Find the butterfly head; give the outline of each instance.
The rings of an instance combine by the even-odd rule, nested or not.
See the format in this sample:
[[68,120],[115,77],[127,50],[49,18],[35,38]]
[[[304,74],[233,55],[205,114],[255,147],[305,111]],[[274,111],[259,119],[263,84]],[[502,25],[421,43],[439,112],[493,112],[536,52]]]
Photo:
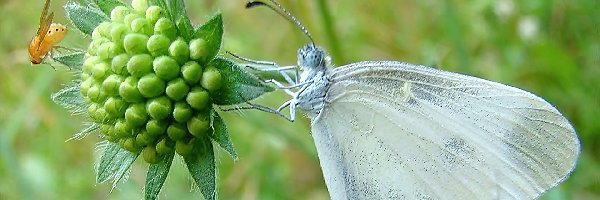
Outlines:
[[331,60],[329,56],[324,49],[315,45],[311,43],[304,46],[298,50],[298,65],[307,70],[324,69],[330,65]]

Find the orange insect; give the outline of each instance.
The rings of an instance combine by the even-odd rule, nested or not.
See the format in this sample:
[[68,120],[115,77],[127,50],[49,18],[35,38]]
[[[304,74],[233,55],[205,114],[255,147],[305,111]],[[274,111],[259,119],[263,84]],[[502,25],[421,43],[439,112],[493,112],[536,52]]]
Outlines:
[[54,12],[52,12],[48,15],[50,0],[46,0],[42,12],[40,19],[40,23],[35,37],[34,37],[29,45],[29,49],[30,60],[32,64],[40,64],[48,53],[60,42],[63,40],[67,33],[67,26],[57,23],[52,23]]

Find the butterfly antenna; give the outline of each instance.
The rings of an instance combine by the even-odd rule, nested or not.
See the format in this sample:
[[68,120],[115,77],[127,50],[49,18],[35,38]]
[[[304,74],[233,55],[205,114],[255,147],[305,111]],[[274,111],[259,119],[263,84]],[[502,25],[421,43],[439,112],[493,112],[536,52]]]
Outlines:
[[274,0],[270,0],[273,4],[277,6],[277,8],[263,2],[259,1],[249,1],[246,5],[246,9],[249,9],[258,6],[265,6],[276,12],[278,14],[297,26],[300,30],[304,32],[304,34],[308,37],[314,47],[315,43],[312,37],[308,31],[302,23],[287,10],[280,4]]

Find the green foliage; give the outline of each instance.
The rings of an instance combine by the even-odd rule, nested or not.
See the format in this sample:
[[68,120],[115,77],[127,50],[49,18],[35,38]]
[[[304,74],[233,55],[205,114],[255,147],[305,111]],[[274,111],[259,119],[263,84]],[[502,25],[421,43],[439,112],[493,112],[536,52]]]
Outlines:
[[222,118],[221,118],[217,112],[213,112],[211,116],[213,117],[213,120],[210,120],[213,122],[212,126],[212,130],[209,135],[215,142],[229,153],[232,158],[236,159],[238,158],[237,154],[234,149],[233,145],[229,136],[229,132],[228,131],[225,123]]
[[53,94],[51,97],[53,101],[60,105],[69,110],[74,114],[81,114],[85,111],[87,106],[80,94],[79,86],[79,82],[73,82],[58,92]]
[[163,185],[166,179],[171,166],[172,161],[175,154],[173,152],[163,157],[161,162],[149,165],[146,177],[145,192],[145,199],[150,200],[154,200],[158,198],[158,194],[162,188]]
[[83,64],[84,52],[75,52],[67,54],[62,54],[52,58],[56,61],[67,66],[72,69],[76,69],[81,70],[81,68]]
[[76,2],[68,2],[65,6],[65,10],[68,17],[78,30],[87,35],[91,35],[94,28],[98,26],[102,22],[109,20],[108,16],[102,13],[102,11],[90,6],[84,6]]
[[187,167],[195,183],[199,186],[204,198],[208,200],[212,199],[216,199],[216,171],[215,160],[212,143],[206,139],[199,139],[195,141],[197,141],[198,145],[195,145],[200,153],[190,156],[184,157],[185,162]]
[[216,56],[220,49],[222,41],[223,31],[223,22],[221,14],[217,14],[211,18],[208,22],[197,28],[194,33],[194,37],[200,38],[206,41],[206,45],[205,49],[210,50],[206,54],[205,58],[206,61],[211,60]]
[[96,183],[102,183],[112,178],[112,183],[113,187],[116,187],[118,182],[127,176],[127,172],[132,163],[133,163],[139,155],[128,151],[127,151],[122,148],[117,144],[110,142],[105,141],[98,144],[99,147],[102,154],[100,161],[96,170]]
[[118,6],[123,6],[127,5],[123,2],[119,0],[93,0],[94,3],[108,16],[110,16],[113,9],[114,8]]
[[225,79],[222,84],[221,89],[211,94],[213,97],[213,102],[218,105],[231,105],[245,102],[255,98],[267,92],[273,91],[273,88],[265,84],[254,76],[246,72],[234,63],[222,58],[216,58],[209,64],[220,70],[220,71]]

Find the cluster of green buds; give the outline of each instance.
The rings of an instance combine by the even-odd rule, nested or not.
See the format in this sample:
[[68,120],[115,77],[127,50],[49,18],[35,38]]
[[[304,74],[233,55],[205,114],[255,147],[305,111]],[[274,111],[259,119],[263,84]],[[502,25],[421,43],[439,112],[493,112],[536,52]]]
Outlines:
[[104,140],[98,145],[100,154],[96,171],[96,182],[101,183],[111,179],[114,186],[127,175],[128,169],[140,155],[149,164],[144,189],[146,199],[156,199],[166,179],[175,154],[181,155],[194,181],[206,199],[216,199],[216,174],[215,146],[219,146],[233,158],[237,158],[225,123],[214,107],[241,104],[274,90],[254,75],[226,58],[217,56],[222,43],[223,29],[222,15],[217,14],[198,27],[194,27],[186,14],[183,0],[133,0],[130,5],[120,0],[86,1],[86,5],[70,1],[64,6],[67,16],[77,30],[93,39],[86,50],[52,57],[57,61],[80,73],[80,78],[51,96],[53,100],[76,114],[86,114],[91,120],[90,125],[73,136],[77,140],[98,131]]
[[174,151],[183,156],[188,155],[193,151],[196,138],[205,138],[211,124],[211,102],[210,93],[218,90],[222,85],[222,76],[218,69],[210,65],[204,40],[200,38],[187,41],[179,35],[175,24],[159,6],[149,6],[146,0],[133,0],[131,9],[124,6],[117,6],[110,12],[110,21],[101,22],[92,32],[92,41],[88,49],[82,68],[80,91],[83,98],[89,105],[87,112],[92,120],[100,125],[102,134],[110,141],[131,152],[142,152],[145,162],[154,163],[160,161],[161,155],[166,155]]

